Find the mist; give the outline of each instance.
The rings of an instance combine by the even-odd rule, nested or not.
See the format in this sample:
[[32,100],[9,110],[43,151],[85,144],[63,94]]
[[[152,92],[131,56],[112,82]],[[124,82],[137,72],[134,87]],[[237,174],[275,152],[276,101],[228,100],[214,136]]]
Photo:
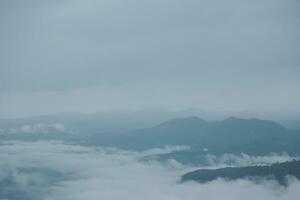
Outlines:
[[[225,200],[252,199],[264,200],[273,199],[296,199],[299,195],[300,182],[292,177],[289,178],[289,184],[286,188],[271,180],[267,180],[258,184],[246,179],[235,181],[228,181],[220,179],[204,184],[199,184],[195,182],[179,183],[179,177],[185,172],[194,168],[200,168],[222,166],[226,166],[226,160],[220,158],[218,163],[211,162],[208,166],[185,166],[173,160],[162,161],[150,160],[145,161],[141,159],[144,155],[159,154],[174,151],[184,151],[187,147],[170,147],[159,149],[149,150],[142,152],[130,151],[114,148],[90,147],[56,141],[30,142],[10,141],[12,142],[2,142],[0,147],[1,171],[0,178],[2,186],[0,190],[1,197],[5,199],[62,199],[66,200],[93,199],[106,199],[110,200],[123,199],[168,199],[172,200],[189,199],[207,199],[216,200],[221,198]],[[231,157],[237,161],[233,164],[237,166],[243,163],[254,165],[262,162],[267,163],[296,159],[287,155],[274,155],[262,157],[250,157],[246,155]],[[11,183],[7,186],[2,184]]]

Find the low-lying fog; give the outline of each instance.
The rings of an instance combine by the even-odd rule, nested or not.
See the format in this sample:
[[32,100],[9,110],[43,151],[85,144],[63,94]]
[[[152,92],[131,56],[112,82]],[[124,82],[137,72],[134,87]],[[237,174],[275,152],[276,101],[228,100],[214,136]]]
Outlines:
[[[53,141],[35,142],[18,142],[3,142],[0,146],[0,199],[29,200],[41,199],[52,200],[90,200],[94,199],[113,200],[126,199],[135,200],[191,200],[196,199],[229,200],[244,199],[242,200],[297,199],[300,195],[300,182],[290,177],[288,187],[279,186],[276,182],[268,181],[258,184],[245,180],[227,182],[223,180],[218,180],[205,184],[200,184],[192,182],[179,183],[181,175],[186,172],[196,167],[184,166],[174,160],[165,161],[145,160],[140,158],[147,155],[184,150],[188,147],[168,147],[161,149],[154,149],[142,152],[127,151],[114,148],[89,147]],[[243,165],[267,163],[294,159],[286,154],[257,157],[253,157],[243,154],[241,155],[226,155],[218,157],[212,155],[207,156],[210,166],[197,166],[197,168],[206,167],[212,168],[226,165],[229,161],[235,165]]]

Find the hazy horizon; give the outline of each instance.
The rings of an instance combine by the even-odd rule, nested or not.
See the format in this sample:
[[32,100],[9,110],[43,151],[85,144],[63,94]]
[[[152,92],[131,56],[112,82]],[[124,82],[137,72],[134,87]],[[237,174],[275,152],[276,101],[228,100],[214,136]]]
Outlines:
[[294,111],[270,110],[262,110],[258,111],[242,110],[238,111],[228,110],[209,110],[194,108],[189,108],[187,109],[172,110],[154,109],[135,109],[106,110],[94,110],[89,112],[87,111],[75,111],[55,112],[41,113],[29,114],[27,113],[23,115],[0,115],[0,120],[28,119],[33,118],[45,117],[66,116],[88,116],[99,115],[103,116],[107,115],[107,117],[111,116],[126,115],[135,115],[136,117],[141,116],[147,115],[160,116],[170,116],[166,119],[177,118],[182,118],[196,116],[205,120],[212,121],[219,120],[223,120],[231,117],[235,117],[245,119],[257,118],[262,120],[283,121],[300,121],[300,112]]

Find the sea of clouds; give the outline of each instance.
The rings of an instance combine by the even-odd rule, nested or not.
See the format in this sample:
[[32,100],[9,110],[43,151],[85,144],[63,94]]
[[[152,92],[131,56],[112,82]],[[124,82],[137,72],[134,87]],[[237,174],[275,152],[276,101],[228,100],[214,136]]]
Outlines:
[[[170,146],[160,149],[151,149],[143,152],[127,151],[115,148],[109,148],[91,147],[55,141],[24,142],[16,141],[2,142],[0,146],[0,199],[23,200],[91,200],[95,199],[110,200],[124,199],[129,200],[197,200],[201,199],[206,200],[254,200],[266,200],[275,199],[286,200],[297,199],[300,195],[300,182],[292,178],[288,187],[279,186],[275,181],[267,181],[257,184],[248,180],[226,181],[221,179],[204,184],[200,184],[193,182],[179,183],[181,175],[188,171],[195,169],[195,167],[185,166],[173,160],[163,161],[147,160],[141,159],[145,156],[176,151],[187,150],[189,147]],[[226,166],[230,159],[230,165],[264,164],[295,159],[285,154],[255,157],[242,154],[240,155],[224,155],[220,157],[209,155],[209,166],[199,166],[196,168],[207,167]]]

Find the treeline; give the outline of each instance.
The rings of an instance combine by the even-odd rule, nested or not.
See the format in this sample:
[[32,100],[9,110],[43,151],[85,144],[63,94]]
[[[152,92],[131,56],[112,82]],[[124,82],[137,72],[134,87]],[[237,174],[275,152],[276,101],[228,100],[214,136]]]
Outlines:
[[202,169],[187,173],[183,175],[181,181],[189,181],[193,180],[202,183],[204,183],[220,178],[227,180],[233,180],[242,179],[246,178],[256,182],[267,179],[268,180],[275,179],[279,184],[284,185],[288,184],[286,176],[293,176],[298,179],[300,179],[300,161],[293,160],[288,162],[280,163],[273,164],[269,166],[259,166],[237,167],[229,167],[217,169]]

